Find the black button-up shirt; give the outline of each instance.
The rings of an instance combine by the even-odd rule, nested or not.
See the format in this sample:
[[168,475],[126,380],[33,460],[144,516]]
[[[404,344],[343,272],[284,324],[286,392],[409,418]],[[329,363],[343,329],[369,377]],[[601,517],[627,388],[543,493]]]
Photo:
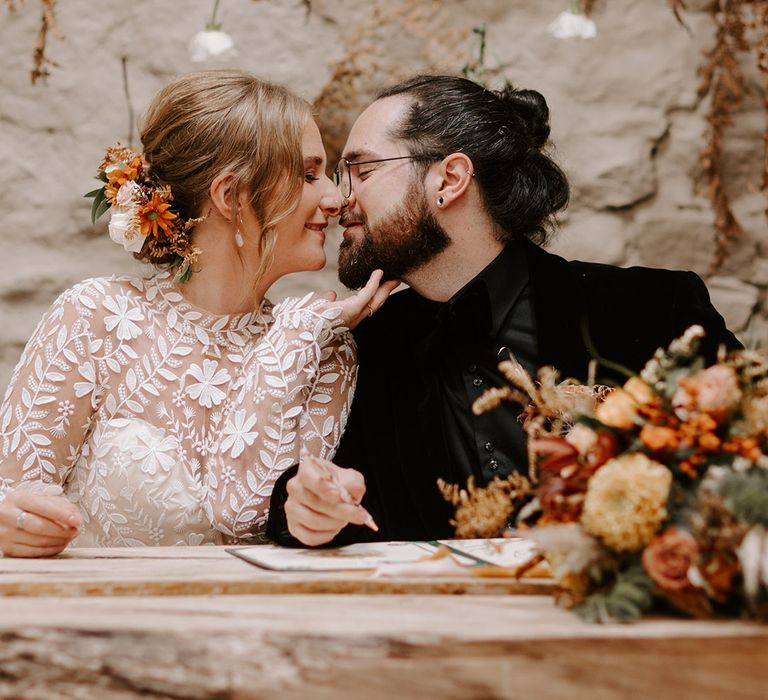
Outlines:
[[437,397],[449,450],[465,476],[474,475],[478,483],[485,483],[496,476],[505,476],[515,470],[527,471],[527,462],[524,431],[516,418],[520,408],[508,403],[477,416],[470,411],[471,404],[489,387],[504,386],[506,382],[497,365],[512,355],[534,376],[538,366],[536,327],[527,264],[519,243],[510,241],[498,256],[476,277],[445,303],[422,300],[426,312],[432,312],[438,332],[440,350],[432,354],[436,361]]

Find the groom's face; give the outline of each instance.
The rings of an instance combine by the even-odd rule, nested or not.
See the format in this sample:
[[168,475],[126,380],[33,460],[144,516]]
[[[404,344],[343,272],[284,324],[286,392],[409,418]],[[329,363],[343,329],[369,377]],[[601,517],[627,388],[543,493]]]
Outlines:
[[[420,268],[448,246],[451,241],[430,210],[425,196],[423,182],[424,171],[415,161],[403,159],[351,166],[352,191],[340,221],[345,230],[339,253],[339,280],[352,290],[363,286],[375,268],[383,269],[386,278],[407,279],[408,274]],[[406,144],[390,137],[390,129],[403,115],[408,103],[406,98],[396,96],[377,101],[362,113],[351,130],[342,156],[351,162],[376,160],[410,155]]]

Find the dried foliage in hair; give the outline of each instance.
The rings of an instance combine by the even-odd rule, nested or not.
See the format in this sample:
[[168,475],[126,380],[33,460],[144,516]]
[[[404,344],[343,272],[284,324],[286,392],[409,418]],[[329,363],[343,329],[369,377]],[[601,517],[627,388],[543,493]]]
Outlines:
[[527,479],[516,473],[504,479],[494,479],[487,487],[481,488],[475,486],[474,477],[469,477],[466,490],[455,484],[448,484],[443,479],[438,479],[438,486],[444,498],[456,508],[454,518],[450,522],[456,529],[456,537],[461,538],[485,538],[498,536],[507,525],[511,517],[530,491],[531,487]]

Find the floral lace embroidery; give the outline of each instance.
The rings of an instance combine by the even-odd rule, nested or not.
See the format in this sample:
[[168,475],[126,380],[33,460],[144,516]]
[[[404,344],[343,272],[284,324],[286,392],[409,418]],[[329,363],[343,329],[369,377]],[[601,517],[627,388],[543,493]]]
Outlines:
[[354,340],[339,318],[339,310],[315,295],[288,299],[276,306],[265,300],[256,312],[220,317],[189,305],[164,273],[145,280],[127,277],[86,280],[63,293],[40,322],[15,370],[0,410],[0,497],[23,482],[59,483],[70,500],[79,504],[85,523],[76,546],[120,546],[219,543],[260,536],[266,520],[269,496],[278,475],[298,460],[300,445],[325,458],[335,453],[347,416],[356,378]]

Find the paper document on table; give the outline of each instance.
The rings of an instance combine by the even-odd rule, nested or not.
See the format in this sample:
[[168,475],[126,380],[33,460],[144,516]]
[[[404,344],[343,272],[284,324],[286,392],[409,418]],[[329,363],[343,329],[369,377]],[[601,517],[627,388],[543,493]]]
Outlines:
[[276,571],[330,571],[375,570],[382,566],[393,564],[414,564],[428,559],[435,555],[441,545],[446,546],[459,564],[469,567],[480,565],[517,566],[531,556],[532,544],[520,539],[512,540],[498,538],[494,540],[446,540],[438,542],[395,542],[361,543],[338,548],[309,548],[303,549],[285,548],[272,545],[258,545],[226,549],[227,552],[257,566]]
[[[247,547],[230,548],[225,551],[263,568],[279,571],[327,571],[372,570],[386,564],[397,564],[412,563],[429,558],[436,550],[436,545],[424,542],[381,542],[379,543],[360,543],[338,548],[311,548],[302,549],[286,548],[269,545],[258,545]],[[476,563],[470,558],[462,557],[463,563],[470,564]]]
[[517,567],[523,564],[539,553],[534,542],[518,537],[513,538],[467,539],[439,540],[438,544],[445,546],[453,553],[465,555],[473,559],[478,563],[486,565],[494,565],[502,567]]

